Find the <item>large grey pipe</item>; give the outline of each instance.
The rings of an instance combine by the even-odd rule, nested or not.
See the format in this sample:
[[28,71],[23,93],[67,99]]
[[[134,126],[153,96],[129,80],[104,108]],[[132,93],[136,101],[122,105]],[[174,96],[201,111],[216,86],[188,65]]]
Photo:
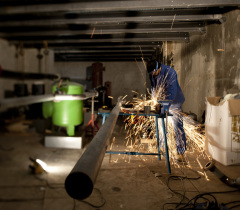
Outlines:
[[205,165],[204,170],[209,170],[217,177],[223,182],[228,185],[232,187],[236,187],[239,188],[240,186],[240,177],[239,177],[236,179],[232,179],[228,177],[215,166],[215,160],[214,162],[213,160],[209,162]]
[[72,198],[80,200],[84,199],[90,196],[91,194],[100,168],[107,148],[114,128],[118,117],[121,106],[121,101],[120,98],[117,104],[111,112],[104,124],[93,139],[70,173],[67,177],[65,181],[65,188],[67,192]]

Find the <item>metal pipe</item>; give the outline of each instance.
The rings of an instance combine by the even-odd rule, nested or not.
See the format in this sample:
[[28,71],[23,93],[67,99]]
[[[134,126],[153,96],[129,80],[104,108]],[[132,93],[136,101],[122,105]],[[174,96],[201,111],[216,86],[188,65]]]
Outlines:
[[71,197],[75,199],[82,200],[90,196],[91,194],[100,168],[107,148],[114,128],[118,117],[122,102],[120,98],[117,104],[111,112],[105,123],[97,133],[83,154],[77,162],[70,173],[67,177],[65,181],[65,188],[67,192]]
[[240,177],[239,177],[236,179],[232,179],[228,177],[219,170],[215,165],[215,160],[214,162],[213,160],[209,162],[205,165],[204,170],[209,170],[214,173],[215,176],[217,177],[223,182],[228,185],[232,187],[236,187],[239,188],[240,186]]
[[96,92],[85,92],[84,94],[78,95],[71,95],[55,94],[57,95],[52,94],[40,95],[32,96],[20,97],[14,98],[0,99],[0,110],[9,108],[14,107],[20,106],[37,103],[49,101],[56,101],[54,102],[69,100],[85,100],[89,98],[98,96],[98,93]]
[[15,79],[24,80],[35,79],[33,80],[40,79],[45,79],[56,80],[60,79],[60,75],[55,74],[51,74],[35,73],[27,73],[12,71],[2,69],[0,65],[0,78],[6,78]]
[[46,95],[42,95],[30,96],[18,97],[14,98],[0,99],[0,110],[9,108],[14,107],[26,105],[30,104],[43,102],[47,101],[51,101],[54,100],[54,95],[52,94],[48,94]]

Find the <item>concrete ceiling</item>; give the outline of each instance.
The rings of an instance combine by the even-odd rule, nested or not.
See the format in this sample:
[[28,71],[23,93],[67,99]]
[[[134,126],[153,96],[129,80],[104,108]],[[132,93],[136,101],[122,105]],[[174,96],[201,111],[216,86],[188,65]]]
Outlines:
[[136,1],[132,0],[124,0],[120,1],[112,0],[100,0],[96,1],[92,0],[22,0],[0,0],[0,37],[14,44],[18,47],[30,48],[50,48],[55,51],[55,61],[132,61],[138,59],[151,57],[157,48],[161,48],[163,41],[170,41],[189,42],[191,33],[202,35],[206,32],[206,26],[210,24],[216,23],[220,24],[225,21],[224,13],[237,8],[240,6],[240,0],[140,0]]

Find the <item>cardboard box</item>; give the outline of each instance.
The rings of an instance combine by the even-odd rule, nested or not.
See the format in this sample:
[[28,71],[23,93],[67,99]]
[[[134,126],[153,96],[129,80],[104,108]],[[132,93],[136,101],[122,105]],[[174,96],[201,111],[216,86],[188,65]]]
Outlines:
[[206,149],[207,153],[211,155],[213,159],[225,165],[231,165],[240,163],[240,99],[231,99],[226,101],[222,103],[219,103],[221,97],[208,97],[206,100],[206,118],[205,122],[206,134]]

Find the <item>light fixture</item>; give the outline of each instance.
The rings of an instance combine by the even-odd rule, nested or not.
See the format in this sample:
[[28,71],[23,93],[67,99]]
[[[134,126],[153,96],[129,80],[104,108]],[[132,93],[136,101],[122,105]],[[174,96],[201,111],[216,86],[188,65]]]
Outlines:
[[46,163],[39,159],[35,159],[30,157],[29,159],[33,162],[33,165],[29,165],[29,169],[30,168],[32,173],[35,174],[40,174],[46,172],[46,173],[48,172],[48,168]]

